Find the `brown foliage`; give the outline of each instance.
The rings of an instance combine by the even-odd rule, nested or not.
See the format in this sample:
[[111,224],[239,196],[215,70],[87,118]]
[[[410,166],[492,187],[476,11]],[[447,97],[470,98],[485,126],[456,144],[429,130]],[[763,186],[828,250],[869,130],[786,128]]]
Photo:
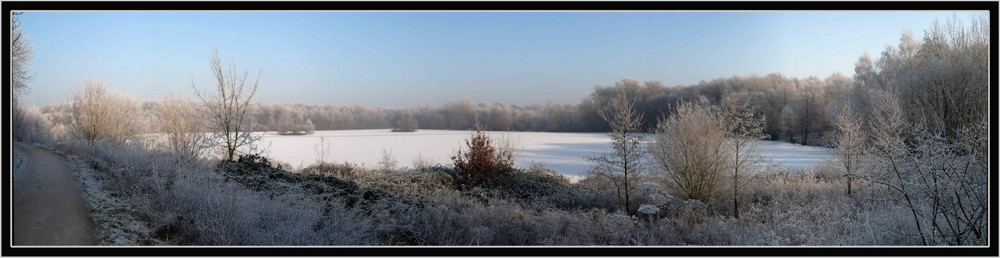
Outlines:
[[478,124],[476,130],[470,139],[466,140],[466,144],[469,149],[465,151],[461,150],[456,154],[451,157],[457,170],[461,171],[456,176],[456,183],[461,187],[464,185],[470,186],[479,184],[485,182],[495,181],[499,176],[507,172],[514,165],[513,156],[511,150],[495,147],[493,140],[482,131]]

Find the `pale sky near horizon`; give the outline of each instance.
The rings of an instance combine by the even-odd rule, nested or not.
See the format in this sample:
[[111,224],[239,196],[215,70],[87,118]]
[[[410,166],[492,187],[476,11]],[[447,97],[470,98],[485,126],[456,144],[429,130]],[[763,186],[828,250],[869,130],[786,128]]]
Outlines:
[[318,11],[296,12],[184,12],[162,11],[130,12],[25,12],[18,17],[35,50],[28,69],[34,77],[29,83],[30,91],[22,99],[26,105],[46,105],[69,100],[73,89],[80,88],[87,77],[101,77],[113,88],[142,99],[161,99],[172,93],[193,98],[192,81],[201,90],[211,90],[214,82],[208,60],[216,48],[225,62],[235,61],[238,67],[249,70],[252,79],[259,68],[264,70],[257,99],[268,102],[347,105],[356,104],[398,107],[439,104],[469,96],[476,102],[518,104],[577,103],[592,92],[595,85],[610,85],[622,78],[661,81],[668,85],[688,85],[721,77],[760,75],[779,72],[787,76],[824,78],[836,72],[852,76],[855,61],[866,52],[876,59],[887,45],[896,45],[904,31],[911,31],[918,40],[936,19],[943,23],[954,14],[967,24],[970,17],[988,16],[988,12],[918,11],[852,11],[692,12],[346,12]]

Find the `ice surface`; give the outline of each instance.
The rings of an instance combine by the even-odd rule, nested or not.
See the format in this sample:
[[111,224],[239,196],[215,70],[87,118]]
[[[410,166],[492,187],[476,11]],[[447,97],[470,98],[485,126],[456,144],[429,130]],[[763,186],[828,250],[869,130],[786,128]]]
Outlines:
[[[388,129],[376,129],[374,130],[343,130],[317,131],[311,135],[279,135],[273,132],[266,133],[262,138],[262,144],[269,150],[266,155],[288,163],[297,168],[311,165],[319,159],[318,152],[322,137],[329,148],[327,162],[350,162],[374,168],[382,158],[383,150],[389,151],[401,167],[412,167],[413,162],[419,157],[440,164],[451,164],[449,157],[464,146],[464,141],[470,137],[472,131],[446,130],[422,130],[408,133],[392,132]],[[491,137],[507,137],[518,146],[518,152],[515,158],[516,165],[524,167],[539,163],[573,178],[586,174],[593,164],[583,157],[605,151],[610,148],[610,140],[606,133],[560,133],[538,132],[510,132],[488,131]],[[824,161],[836,158],[834,149],[770,141],[763,141],[759,146],[759,150],[774,161],[788,168],[803,168],[820,164]]]

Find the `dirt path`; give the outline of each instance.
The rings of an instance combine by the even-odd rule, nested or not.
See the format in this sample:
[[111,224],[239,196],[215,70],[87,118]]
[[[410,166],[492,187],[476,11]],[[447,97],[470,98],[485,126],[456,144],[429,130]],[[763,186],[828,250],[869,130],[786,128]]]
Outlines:
[[96,239],[90,215],[70,169],[61,158],[50,151],[31,145],[16,143],[15,147],[20,148],[24,157],[23,171],[12,181],[13,245],[96,245]]

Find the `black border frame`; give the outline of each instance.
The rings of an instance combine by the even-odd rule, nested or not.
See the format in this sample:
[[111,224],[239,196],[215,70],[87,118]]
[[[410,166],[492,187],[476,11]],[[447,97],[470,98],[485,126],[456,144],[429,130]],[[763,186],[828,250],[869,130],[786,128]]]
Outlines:
[[[9,232],[10,212],[7,196],[3,196],[3,218],[4,229],[2,254],[20,256],[181,256],[186,255],[209,256],[522,256],[797,256],[846,256],[850,255],[879,256],[998,256],[997,239],[993,236],[986,247],[725,247],[607,247],[593,246],[571,247],[185,247],[13,247]],[[994,2],[862,2],[856,1],[834,2],[640,2],[633,1],[615,2],[508,1],[464,2],[437,1],[423,2],[393,1],[366,2],[354,1],[332,2],[307,2],[301,1],[279,2],[201,2],[193,1],[113,2],[109,1],[87,2],[54,1],[50,2],[2,2],[4,28],[9,32],[11,11],[40,11],[55,10],[78,11],[146,11],[150,10],[177,11],[286,11],[303,10],[360,11],[364,10],[401,11],[529,11],[658,11],[662,10],[689,11],[694,10],[719,11],[738,10],[742,11],[855,10],[887,11],[892,10],[988,10],[991,30],[996,31],[998,4]],[[3,56],[5,96],[8,104],[12,93],[9,87],[10,55]],[[997,68],[996,33],[991,33],[991,67]],[[997,208],[991,207],[990,227],[992,235],[997,233]],[[990,182],[991,201],[996,199],[997,181]],[[4,167],[11,167],[10,153],[5,151]],[[996,88],[997,75],[990,74],[991,88]],[[4,32],[4,44],[9,50],[10,34]],[[10,182],[3,180],[4,195],[10,190]],[[12,146],[12,139],[6,134],[3,140],[6,146]],[[9,118],[4,123],[9,129]],[[9,105],[4,114],[10,114]]]

